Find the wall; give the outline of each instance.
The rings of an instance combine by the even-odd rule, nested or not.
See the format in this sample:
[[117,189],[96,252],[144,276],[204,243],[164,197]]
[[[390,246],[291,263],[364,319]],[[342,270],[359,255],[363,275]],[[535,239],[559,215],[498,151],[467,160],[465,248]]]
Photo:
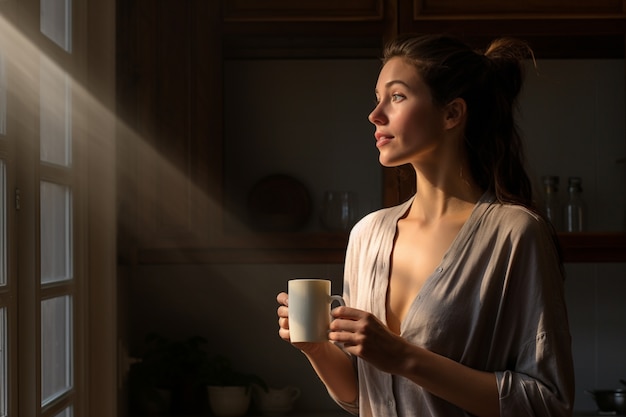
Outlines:
[[140,268],[138,277],[133,280],[131,290],[133,294],[131,318],[135,345],[139,345],[146,331],[154,330],[166,335],[183,338],[193,334],[202,335],[209,340],[212,353],[225,353],[234,360],[237,368],[258,374],[272,386],[294,385],[300,387],[303,392],[297,406],[306,410],[330,410],[336,407],[327,397],[323,388],[302,354],[278,337],[276,294],[287,289],[287,280],[294,277],[325,277],[333,280],[333,290],[341,292],[341,265],[206,265],[190,266],[156,266]]
[[374,82],[381,64],[377,59],[277,59],[272,60],[231,60],[225,62],[224,151],[225,192],[233,207],[227,229],[236,231],[237,220],[246,216],[246,197],[256,182],[271,174],[286,174],[301,182],[307,189],[310,196],[312,214],[304,226],[309,230],[320,229],[320,216],[323,195],[326,190],[350,190],[356,197],[358,218],[381,205],[381,179],[373,127],[366,119],[374,104]]
[[[520,125],[528,142],[528,158],[535,185],[540,187],[540,175],[559,175],[561,182],[561,202],[565,204],[567,193],[566,184],[569,176],[580,176],[583,181],[583,192],[587,207],[587,229],[593,231],[624,231],[624,220],[626,167],[617,161],[626,155],[624,60],[548,60],[539,62],[536,70],[529,66],[527,84],[521,98],[520,113]],[[569,311],[576,371],[577,388],[576,409],[594,410],[594,402],[583,390],[620,387],[619,378],[626,378],[626,359],[623,354],[626,350],[626,264],[567,264],[566,294]]]
[[540,175],[559,175],[561,200],[565,203],[567,192],[567,180],[569,176],[581,176],[583,183],[583,194],[588,206],[587,227],[593,231],[624,230],[624,216],[626,165],[616,162],[626,156],[626,134],[624,120],[626,113],[624,101],[624,62],[620,60],[543,60],[538,63],[537,68],[527,67],[527,84],[521,95],[519,124],[528,143],[528,163],[536,186],[541,190]]
[[[208,338],[213,352],[228,353],[242,369],[262,375],[272,386],[295,385],[304,390],[297,407],[308,410],[331,410],[336,408],[301,354],[277,337],[276,294],[286,289],[286,281],[293,277],[326,277],[332,279],[334,291],[340,292],[342,265],[147,265],[138,267],[129,284],[131,352],[140,346],[144,333],[154,330],[172,337],[184,337],[197,333]],[[539,72],[530,71],[520,110],[520,124],[529,141],[530,168],[535,182],[542,174],[557,174],[564,182],[569,175],[582,176],[591,230],[623,230],[624,170],[615,160],[626,155],[624,119],[624,61],[539,61]],[[593,400],[583,392],[587,389],[619,387],[618,378],[626,378],[626,301],[626,264],[567,264],[566,287],[577,379],[576,410],[594,410]],[[364,81],[363,89],[371,93],[376,78]],[[358,93],[342,90],[345,97],[360,97]],[[310,123],[319,123],[325,113],[318,114]],[[345,163],[344,159],[331,159],[330,165]],[[363,114],[360,123],[368,124]],[[314,103],[318,112],[321,105]]]

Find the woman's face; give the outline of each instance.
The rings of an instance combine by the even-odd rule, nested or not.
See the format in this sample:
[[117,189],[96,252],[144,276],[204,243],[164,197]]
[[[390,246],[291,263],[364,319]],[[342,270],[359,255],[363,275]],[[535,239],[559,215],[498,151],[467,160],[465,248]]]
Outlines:
[[433,158],[434,152],[441,143],[444,131],[444,112],[433,103],[432,96],[428,87],[422,80],[415,67],[402,58],[394,57],[385,64],[380,72],[376,87],[376,95],[377,105],[368,118],[376,127],[376,145],[380,152],[379,161],[384,166],[397,166],[409,163],[428,162],[428,158]]

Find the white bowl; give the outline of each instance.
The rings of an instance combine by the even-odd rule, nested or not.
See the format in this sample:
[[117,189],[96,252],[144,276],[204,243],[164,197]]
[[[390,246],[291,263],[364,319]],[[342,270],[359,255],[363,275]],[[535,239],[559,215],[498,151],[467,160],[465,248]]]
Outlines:
[[218,417],[241,417],[245,415],[249,409],[251,398],[251,392],[250,387],[240,386],[208,386],[209,403],[212,411]]

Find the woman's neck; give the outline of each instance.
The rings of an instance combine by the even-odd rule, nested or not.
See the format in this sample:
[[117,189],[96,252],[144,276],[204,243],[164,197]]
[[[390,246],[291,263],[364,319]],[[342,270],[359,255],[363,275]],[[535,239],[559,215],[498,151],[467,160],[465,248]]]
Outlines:
[[458,175],[452,174],[429,175],[420,170],[416,169],[416,193],[414,201],[407,216],[429,222],[440,220],[449,217],[455,217],[460,214],[464,215],[467,211],[472,209],[484,192],[476,185],[469,175],[463,175],[463,170],[459,169]]

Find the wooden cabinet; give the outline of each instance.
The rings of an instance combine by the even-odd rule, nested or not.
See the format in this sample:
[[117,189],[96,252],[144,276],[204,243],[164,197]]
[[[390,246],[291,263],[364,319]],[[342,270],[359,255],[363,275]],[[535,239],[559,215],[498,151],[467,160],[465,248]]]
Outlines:
[[[120,158],[120,253],[138,263],[253,262],[342,263],[347,233],[308,232],[236,235],[223,228],[223,106],[223,60],[246,58],[334,58],[377,57],[385,40],[399,32],[444,32],[455,33],[480,46],[493,37],[510,34],[530,39],[539,57],[558,58],[624,57],[624,41],[626,36],[625,3],[621,0],[585,0],[573,4],[566,0],[537,1],[487,0],[472,3],[461,0],[352,0],[348,1],[228,0],[217,1],[119,0],[118,5],[118,106],[125,122],[120,130],[119,154]],[[626,261],[626,237],[622,234],[597,234],[560,235],[566,261]],[[414,192],[411,183],[401,178],[408,172],[401,169],[383,169],[383,204],[387,206],[402,201]]]
[[497,36],[516,36],[527,40],[531,44],[538,58],[612,58],[624,56],[624,36],[626,24],[626,4],[621,0],[588,0],[573,2],[565,0],[551,0],[547,1],[531,0],[485,0],[470,2],[459,0],[399,0],[399,21],[398,26],[400,32],[444,32],[456,34],[479,47],[484,47],[487,42]]
[[376,54],[383,44],[383,40],[395,34],[397,17],[395,5],[395,0],[351,0],[347,1],[317,0],[292,1],[287,0],[222,0],[222,29],[225,57],[260,57],[264,58],[279,57],[350,57]]
[[118,108],[124,122],[119,132],[120,247],[124,249],[130,245],[138,247],[206,247],[209,241],[212,223],[217,219],[214,196],[219,195],[215,181],[220,170],[221,121],[220,92],[221,69],[218,9],[213,1],[193,0],[181,2],[161,0],[131,0],[118,2],[119,25],[118,30]]
[[384,17],[384,0],[354,0],[338,2],[334,0],[302,0],[295,2],[291,0],[226,0],[223,4],[223,17],[226,22],[245,21],[270,21],[274,22],[281,21],[342,21],[346,22],[355,21],[382,21]]
[[624,4],[622,0],[585,0],[573,2],[569,0],[485,0],[470,2],[463,0],[409,0],[404,2],[413,6],[413,19],[417,20],[447,16],[454,16],[466,18],[474,16],[489,16],[493,18],[503,18],[523,15],[544,18],[548,16],[566,17],[579,16],[587,17],[592,16],[618,15],[624,13]]

